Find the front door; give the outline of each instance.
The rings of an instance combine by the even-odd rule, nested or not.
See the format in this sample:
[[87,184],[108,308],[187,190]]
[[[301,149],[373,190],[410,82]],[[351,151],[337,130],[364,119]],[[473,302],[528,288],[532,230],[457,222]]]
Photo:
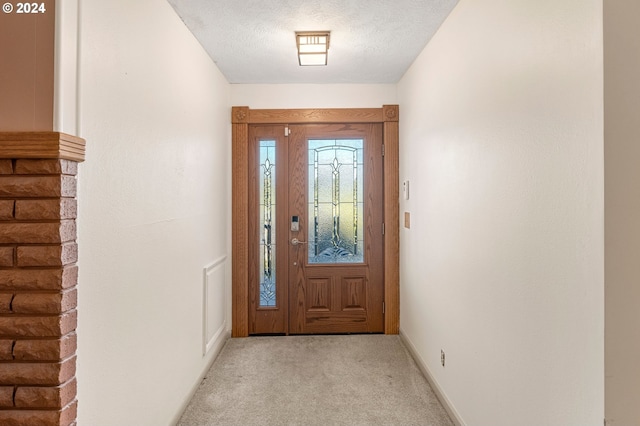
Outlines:
[[287,334],[384,332],[383,301],[384,297],[383,240],[383,179],[382,124],[367,124],[326,124],[304,125],[283,126],[251,126],[249,159],[252,164],[249,176],[250,236],[250,319],[249,330],[251,334],[283,333]]

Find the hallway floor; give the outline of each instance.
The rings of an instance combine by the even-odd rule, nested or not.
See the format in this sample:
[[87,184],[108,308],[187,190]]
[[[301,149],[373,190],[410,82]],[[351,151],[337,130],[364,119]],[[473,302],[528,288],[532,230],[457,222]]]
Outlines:
[[449,426],[453,424],[398,336],[372,335],[341,335],[336,336],[256,337],[241,339],[229,339],[200,386],[178,424],[182,426],[227,425],[416,425]]

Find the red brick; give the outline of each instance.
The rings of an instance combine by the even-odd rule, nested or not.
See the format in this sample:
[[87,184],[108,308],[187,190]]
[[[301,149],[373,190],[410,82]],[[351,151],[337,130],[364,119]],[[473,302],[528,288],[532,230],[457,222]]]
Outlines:
[[59,422],[59,426],[77,426],[76,420],[77,418],[77,400],[75,400],[64,408],[63,408],[60,414]]
[[74,331],[58,339],[36,340],[17,340],[13,349],[12,359],[14,355],[16,361],[60,361],[67,358],[75,353],[77,349],[77,334]]
[[13,299],[14,295],[12,294],[0,293],[0,314],[4,314],[11,313],[12,311],[11,303]]
[[5,340],[0,340],[0,361],[9,361],[13,360],[13,348],[14,342],[13,340],[9,340],[3,339]]
[[0,174],[11,174],[13,173],[13,169],[12,160],[8,159],[0,159]]
[[62,410],[0,410],[0,424],[4,426],[71,426],[76,423],[77,413],[77,401],[74,401]]
[[15,203],[15,218],[19,220],[48,220],[73,219],[77,217],[77,200],[73,198],[61,198],[63,199],[43,200],[17,200]]
[[9,220],[13,219],[14,215],[14,209],[15,201],[13,200],[0,200],[0,220]]
[[77,383],[75,377],[64,384],[59,386],[51,387],[18,387],[15,393],[14,403],[17,408],[60,408],[64,407],[70,403],[75,399],[77,392]]
[[0,223],[0,244],[9,244],[13,243],[28,244],[38,244],[59,243],[72,241],[76,239],[76,225],[74,220],[67,220],[59,223],[17,223],[13,222],[5,223]]
[[[14,266],[14,248],[12,247],[0,247],[0,267],[10,267]],[[0,287],[2,282],[3,281],[0,281]]]
[[0,175],[0,197],[75,197],[77,192],[77,183],[74,176],[59,175],[49,176],[32,176]]
[[15,388],[12,386],[0,386],[0,408],[14,408],[14,392]]
[[54,174],[77,175],[77,162],[67,160],[55,159],[17,159],[14,172],[16,174]]
[[78,267],[74,265],[63,268],[35,270],[22,270],[18,269],[8,270],[0,270],[0,290],[61,290],[76,286],[78,277]]
[[57,386],[68,381],[74,377],[76,372],[76,357],[75,356],[61,362],[53,363],[4,363],[2,369],[0,369],[0,385],[35,386]]
[[77,325],[77,311],[73,311],[59,316],[33,317],[12,316],[0,317],[0,336],[33,337],[61,337],[76,329]]
[[[77,308],[77,290],[74,289],[63,293],[38,294],[30,293],[18,293],[14,295],[11,305],[12,312],[18,314],[59,314]],[[2,294],[0,294],[0,301],[2,298]],[[0,305],[0,313],[1,311],[1,303]]]
[[61,266],[71,264],[77,262],[78,255],[77,248],[77,244],[73,243],[67,243],[62,245],[52,246],[26,246],[17,248],[17,266],[21,267],[38,266]]

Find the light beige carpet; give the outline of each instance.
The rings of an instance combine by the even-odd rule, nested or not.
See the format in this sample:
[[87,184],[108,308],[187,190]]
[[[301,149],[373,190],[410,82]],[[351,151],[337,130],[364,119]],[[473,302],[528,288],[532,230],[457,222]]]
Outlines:
[[341,335],[336,336],[256,337],[229,340],[212,366],[178,424],[183,426],[228,425],[418,425],[449,426],[453,424],[398,336],[372,335]]

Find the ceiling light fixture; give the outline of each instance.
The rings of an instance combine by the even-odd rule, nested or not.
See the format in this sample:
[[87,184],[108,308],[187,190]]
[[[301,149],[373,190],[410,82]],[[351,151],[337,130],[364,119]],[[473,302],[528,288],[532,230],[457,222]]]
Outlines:
[[313,32],[295,32],[299,63],[300,66],[327,66],[327,61],[329,44],[330,32],[328,31],[317,31]]

